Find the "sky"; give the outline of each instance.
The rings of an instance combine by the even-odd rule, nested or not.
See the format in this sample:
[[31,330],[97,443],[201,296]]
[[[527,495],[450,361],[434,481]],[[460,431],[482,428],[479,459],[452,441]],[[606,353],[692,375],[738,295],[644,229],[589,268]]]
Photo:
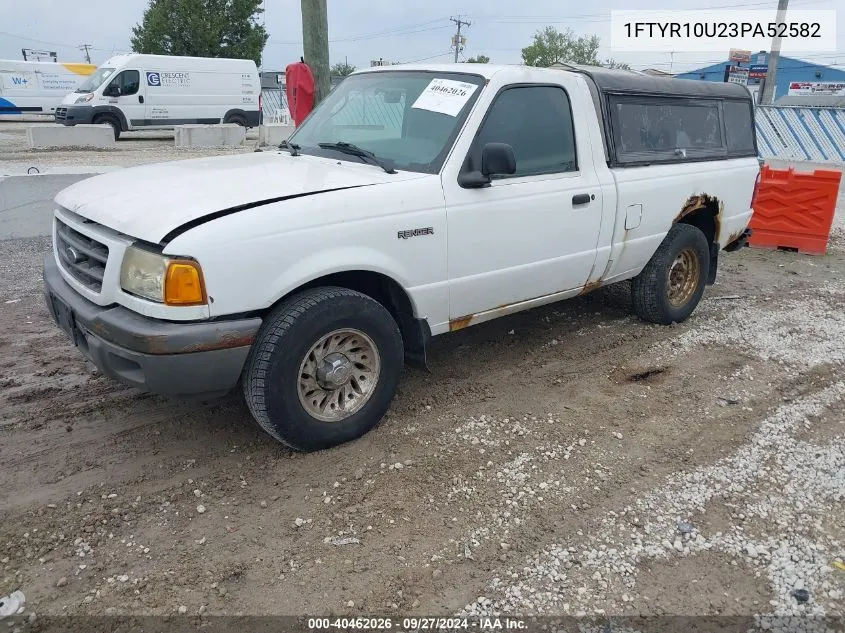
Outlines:
[[[726,60],[731,43],[726,41],[724,52],[615,52],[610,50],[610,10],[615,9],[771,9],[774,18],[775,0],[642,0],[632,6],[630,0],[596,0],[580,3],[553,0],[328,0],[330,52],[331,64],[345,61],[360,68],[379,58],[396,63],[416,61],[448,62],[454,57],[449,45],[456,26],[449,18],[459,16],[472,24],[462,29],[467,41],[461,59],[481,54],[488,55],[494,63],[521,63],[521,49],[531,43],[533,33],[549,24],[559,29],[570,28],[580,35],[597,35],[601,38],[600,59],[611,57],[637,68],[655,68],[679,73]],[[98,65],[114,53],[130,51],[131,28],[140,21],[149,0],[85,0],[69,5],[53,0],[0,0],[0,59],[22,59],[21,47],[56,51],[60,61],[85,61],[79,44],[91,44],[91,60]],[[265,0],[264,22],[270,37],[264,52],[263,68],[278,71],[302,55],[300,0]],[[845,65],[845,10],[838,0],[791,0],[789,8],[838,9],[836,52],[809,52],[792,56],[827,65]]]

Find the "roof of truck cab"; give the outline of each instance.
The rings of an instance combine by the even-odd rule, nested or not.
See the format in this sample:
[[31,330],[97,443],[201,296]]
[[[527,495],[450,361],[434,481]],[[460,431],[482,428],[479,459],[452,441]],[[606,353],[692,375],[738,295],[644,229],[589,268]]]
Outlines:
[[405,64],[371,67],[357,70],[352,74],[360,74],[368,72],[413,71],[425,71],[439,73],[458,73],[480,75],[487,79],[500,72],[508,72],[522,76],[529,75],[535,75],[539,78],[546,77],[551,73],[560,72],[554,69],[532,67],[519,64],[508,65],[502,64],[450,63],[442,64],[420,64]]
[[588,76],[602,92],[628,92],[638,94],[652,94],[670,96],[752,99],[747,87],[737,84],[654,76],[636,71],[610,69],[598,66],[570,65],[548,68],[533,67],[520,64],[507,65],[501,64],[450,63],[448,64],[407,64],[366,68],[359,70],[354,73],[402,71],[423,71],[445,73],[463,73],[479,75],[489,79],[500,73],[506,73],[507,81],[541,81],[546,80],[558,73],[567,72],[579,73]]

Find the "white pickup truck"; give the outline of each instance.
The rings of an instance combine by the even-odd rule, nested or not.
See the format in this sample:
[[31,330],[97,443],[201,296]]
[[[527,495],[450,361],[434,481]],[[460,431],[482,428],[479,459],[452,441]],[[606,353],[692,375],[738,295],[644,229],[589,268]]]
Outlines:
[[154,164],[99,175],[66,188],[57,195],[52,250],[44,264],[45,295],[52,317],[104,374],[147,391],[172,396],[213,396],[241,387],[254,419],[274,438],[300,451],[324,449],[360,437],[380,422],[394,395],[404,362],[425,368],[428,338],[509,314],[583,294],[604,285],[631,279],[634,310],[646,321],[665,324],[686,320],[716,276],[718,253],[745,245],[759,171],[752,99],[745,86],[664,78],[598,68],[542,69],[519,66],[459,64],[380,67],[354,73],[343,81],[277,150]]

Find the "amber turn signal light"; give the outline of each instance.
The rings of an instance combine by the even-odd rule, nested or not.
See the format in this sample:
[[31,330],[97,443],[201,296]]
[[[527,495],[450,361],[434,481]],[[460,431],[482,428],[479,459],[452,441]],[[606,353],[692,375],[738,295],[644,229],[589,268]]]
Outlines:
[[198,263],[190,260],[174,260],[169,262],[165,277],[164,292],[164,302],[168,305],[180,306],[203,305],[207,304],[207,298],[201,269]]

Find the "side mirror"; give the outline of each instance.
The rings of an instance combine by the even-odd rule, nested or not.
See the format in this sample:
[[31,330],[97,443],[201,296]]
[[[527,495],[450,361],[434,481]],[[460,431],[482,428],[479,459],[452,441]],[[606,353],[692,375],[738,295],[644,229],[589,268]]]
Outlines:
[[120,90],[117,85],[111,84],[104,90],[104,95],[111,97],[120,97]]
[[464,188],[480,188],[488,186],[491,182],[491,175],[503,174],[507,175],[516,173],[516,162],[513,149],[510,145],[503,143],[486,143],[482,151],[481,160],[481,171],[462,172],[458,178],[458,184]]
[[509,175],[516,173],[516,161],[512,146],[505,143],[487,143],[482,150],[481,167],[481,171],[483,175],[488,177],[492,175],[501,174]]

